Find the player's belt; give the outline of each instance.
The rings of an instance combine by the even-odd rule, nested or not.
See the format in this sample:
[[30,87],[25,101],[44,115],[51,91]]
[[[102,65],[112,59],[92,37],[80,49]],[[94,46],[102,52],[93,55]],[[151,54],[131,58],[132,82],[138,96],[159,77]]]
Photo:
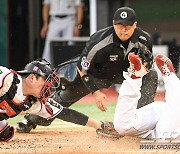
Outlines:
[[69,16],[75,16],[72,14],[70,15],[52,15],[51,17],[61,18],[65,18]]

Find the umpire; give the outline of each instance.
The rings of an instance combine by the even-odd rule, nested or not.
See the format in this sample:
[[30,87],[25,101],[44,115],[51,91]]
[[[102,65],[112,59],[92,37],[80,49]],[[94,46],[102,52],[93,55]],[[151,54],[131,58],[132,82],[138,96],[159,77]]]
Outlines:
[[[129,66],[129,63],[127,57],[130,52],[134,52],[139,55],[142,59],[143,63],[147,63],[147,65],[150,69],[152,66],[153,61],[152,50],[152,43],[150,35],[137,26],[136,15],[135,11],[131,8],[127,7],[122,7],[117,10],[114,15],[113,26],[109,27],[98,31],[91,36],[77,62],[71,63],[65,65],[59,69],[59,75],[61,79],[61,87],[59,91],[54,97],[54,99],[64,106],[68,107],[86,95],[90,93],[95,97],[97,107],[102,111],[106,111],[106,107],[105,103],[108,97],[101,91],[101,89],[110,87],[113,84],[121,83],[124,79],[122,73],[124,71],[126,71]],[[143,77],[143,83],[141,89],[141,97],[139,100],[137,108],[139,108],[153,102],[155,94],[157,87],[157,83],[158,79],[157,72],[151,68],[149,73]],[[25,117],[26,121],[20,122],[18,123],[17,130],[19,132],[24,132],[28,133],[31,129],[36,127],[37,125],[41,125],[46,126],[51,124],[52,120],[50,121],[41,118],[35,115],[26,115]],[[83,120],[80,117],[79,120]]]

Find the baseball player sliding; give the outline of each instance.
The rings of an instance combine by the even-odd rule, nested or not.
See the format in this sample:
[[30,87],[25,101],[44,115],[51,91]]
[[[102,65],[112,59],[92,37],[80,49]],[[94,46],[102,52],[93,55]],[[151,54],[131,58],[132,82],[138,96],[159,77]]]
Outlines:
[[141,58],[135,54],[131,53],[128,57],[130,63],[130,67],[128,71],[123,73],[125,80],[122,85],[119,91],[119,95],[114,117],[114,126],[116,130],[122,135],[130,135],[137,136],[143,138],[154,139],[152,138],[159,139],[177,139],[180,135],[180,123],[176,119],[180,119],[180,111],[179,113],[180,106],[180,102],[178,98],[179,96],[180,82],[179,78],[175,74],[174,69],[170,59],[165,56],[161,55],[156,55],[155,60],[156,64],[161,72],[164,80],[166,92],[166,97],[165,95],[166,102],[154,102],[141,108],[137,109],[138,100],[141,97],[140,88],[142,84],[142,77],[149,71],[146,67],[146,63],[142,62]]

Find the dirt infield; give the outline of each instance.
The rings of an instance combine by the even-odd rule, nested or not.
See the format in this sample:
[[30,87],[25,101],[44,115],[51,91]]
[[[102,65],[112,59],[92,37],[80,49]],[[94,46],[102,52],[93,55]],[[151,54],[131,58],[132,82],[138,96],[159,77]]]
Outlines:
[[0,154],[115,154],[122,153],[122,154],[126,153],[131,154],[133,153],[138,154],[142,154],[146,153],[151,154],[160,153],[164,154],[165,153],[180,153],[180,151],[172,150],[164,151],[166,150],[144,150],[140,149],[140,139],[135,137],[123,137],[119,139],[115,139],[104,137],[99,137],[92,129],[88,128],[84,128],[81,130],[71,130],[71,129],[60,131],[52,130],[54,131],[49,131],[35,130],[28,134],[22,134],[16,133],[13,139],[6,143],[0,141]]
[[16,133],[16,134],[12,140],[7,143],[0,143],[0,153],[7,154],[13,153],[20,154],[28,153],[30,154],[35,153],[39,154],[41,153],[46,154],[51,153],[56,154],[63,153],[61,154],[70,153],[74,154],[93,153],[91,154],[98,153],[118,153],[123,151],[126,152],[131,151],[138,150],[139,141],[140,140],[136,138],[132,138],[128,137],[119,139],[119,140],[101,137],[98,137],[94,131],[94,130],[89,129],[89,130],[84,129],[80,131],[79,130],[53,131],[34,131],[29,134],[22,134]]
[[[71,127],[72,124],[68,124],[70,125],[65,128],[67,129],[62,129],[63,126],[61,124],[60,129],[52,128],[48,130],[48,128],[43,128],[39,127],[38,129],[34,130],[29,134],[24,134],[16,133],[13,139],[8,142],[0,142],[0,154],[35,154],[33,153],[40,154],[66,154],[70,153],[75,154],[88,154],[86,153],[95,154],[101,154],[105,153],[109,154],[122,153],[157,153],[156,150],[140,150],[140,139],[133,137],[123,137],[119,139],[115,139],[104,137],[100,137],[96,134],[94,129],[86,127],[79,126],[75,126]],[[117,99],[117,94],[112,91],[107,91],[108,95],[110,94],[111,99],[115,103]],[[158,153],[176,153],[174,152],[180,153],[179,151],[163,151]],[[94,100],[90,96],[86,97],[86,101],[92,102]],[[160,94],[156,100],[163,100],[162,94]],[[83,102],[85,100],[81,100],[79,103]]]

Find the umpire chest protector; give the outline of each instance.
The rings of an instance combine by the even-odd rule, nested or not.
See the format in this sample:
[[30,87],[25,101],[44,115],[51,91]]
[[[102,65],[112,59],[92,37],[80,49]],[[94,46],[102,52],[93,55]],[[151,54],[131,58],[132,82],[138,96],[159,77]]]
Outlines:
[[34,97],[29,97],[25,100],[21,102],[23,103],[17,103],[15,98],[18,96],[16,96],[17,90],[17,84],[21,83],[20,82],[20,81],[17,76],[18,75],[13,73],[13,80],[11,85],[8,91],[4,95],[0,97],[0,109],[4,110],[7,112],[5,113],[0,113],[0,121],[6,119],[10,118],[8,117],[13,117],[17,115],[22,111],[28,110],[32,105],[32,103],[30,103],[34,100],[32,99],[36,100],[35,99]]

